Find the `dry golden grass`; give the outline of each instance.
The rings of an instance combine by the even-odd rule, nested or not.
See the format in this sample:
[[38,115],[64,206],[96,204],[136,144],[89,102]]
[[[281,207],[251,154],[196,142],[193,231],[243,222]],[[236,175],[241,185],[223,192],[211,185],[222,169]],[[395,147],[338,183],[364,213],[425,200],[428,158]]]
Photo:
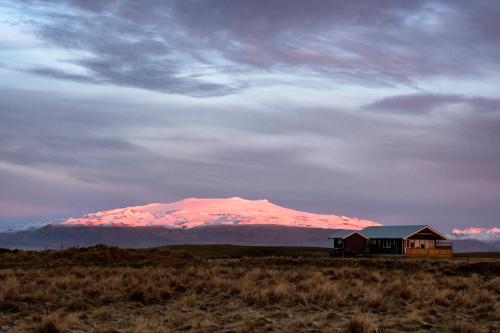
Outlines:
[[496,259],[404,259],[388,258],[366,259],[334,259],[322,256],[308,257],[247,257],[214,259],[196,257],[171,249],[127,250],[104,247],[86,249],[72,249],[63,251],[0,253],[0,331],[48,333],[73,332],[220,332],[456,332],[487,333],[500,327],[500,262]]

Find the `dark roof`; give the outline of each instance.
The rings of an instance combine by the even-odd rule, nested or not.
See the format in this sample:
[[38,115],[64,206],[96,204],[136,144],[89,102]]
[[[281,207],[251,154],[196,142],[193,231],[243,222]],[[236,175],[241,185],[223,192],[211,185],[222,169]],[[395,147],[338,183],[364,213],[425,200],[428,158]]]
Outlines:
[[427,225],[403,225],[401,226],[375,226],[367,227],[360,231],[360,235],[361,234],[368,238],[382,238],[403,239],[408,237],[418,232],[423,229],[428,228],[439,235],[445,238],[442,234],[435,230],[431,227]]
[[339,229],[337,229],[328,237],[329,239],[340,238],[344,239],[355,233],[357,233],[362,236],[366,238],[366,236],[362,234],[357,230]]

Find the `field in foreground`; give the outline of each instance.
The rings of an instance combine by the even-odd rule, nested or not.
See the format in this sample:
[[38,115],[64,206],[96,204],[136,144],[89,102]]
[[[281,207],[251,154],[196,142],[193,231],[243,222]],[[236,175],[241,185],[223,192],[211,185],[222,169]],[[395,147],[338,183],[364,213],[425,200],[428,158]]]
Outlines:
[[302,248],[212,246],[177,246],[153,249],[131,250],[99,247],[38,252],[6,251],[0,253],[0,332],[145,332],[374,332],[378,329],[384,332],[498,332],[500,328],[500,259],[494,256],[464,257],[449,259],[410,259],[382,258],[330,259],[324,249]]

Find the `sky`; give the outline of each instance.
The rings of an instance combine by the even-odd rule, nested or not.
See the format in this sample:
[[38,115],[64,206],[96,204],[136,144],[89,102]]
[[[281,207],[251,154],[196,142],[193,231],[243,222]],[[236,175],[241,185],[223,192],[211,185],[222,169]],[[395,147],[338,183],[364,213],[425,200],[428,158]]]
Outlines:
[[156,202],[170,202],[189,197],[242,197],[250,199],[267,199],[282,206],[311,212],[352,216],[390,224],[431,224],[445,231],[458,226],[500,226],[500,1],[451,1],[213,0],[108,0],[0,0],[0,226],[27,224],[113,208]]

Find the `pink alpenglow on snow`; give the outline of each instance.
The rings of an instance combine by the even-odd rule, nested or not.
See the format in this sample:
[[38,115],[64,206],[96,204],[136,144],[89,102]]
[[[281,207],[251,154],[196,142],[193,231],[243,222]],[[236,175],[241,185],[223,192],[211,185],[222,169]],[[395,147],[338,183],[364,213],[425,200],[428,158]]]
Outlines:
[[451,231],[451,235],[457,238],[469,238],[481,240],[495,240],[500,239],[500,228],[498,227],[489,228],[477,227],[469,227],[462,230],[456,228]]
[[122,208],[86,214],[78,218],[67,218],[55,224],[69,226],[73,225],[94,226],[124,226],[129,227],[152,226],[162,226],[170,228],[190,228],[209,225],[238,225],[247,224],[270,225],[278,225],[298,227],[329,228],[337,228],[358,230],[368,226],[375,226],[380,224],[372,221],[342,216],[317,214],[298,211],[282,207],[265,200],[247,200],[237,197],[223,199],[202,199],[192,198],[170,203],[154,203],[141,206]]

